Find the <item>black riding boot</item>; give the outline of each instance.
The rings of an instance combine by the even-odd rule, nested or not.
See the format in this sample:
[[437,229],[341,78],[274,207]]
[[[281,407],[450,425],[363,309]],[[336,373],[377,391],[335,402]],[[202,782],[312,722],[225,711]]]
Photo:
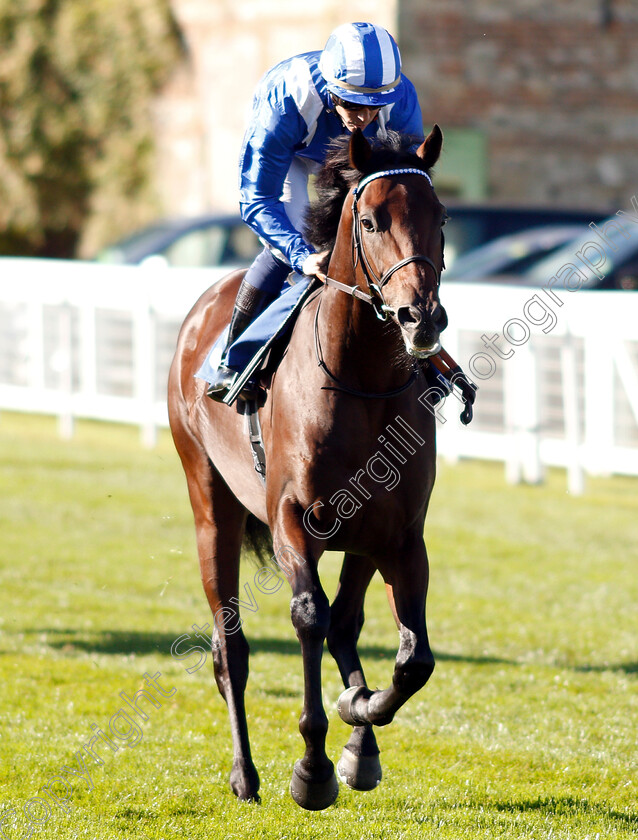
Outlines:
[[222,361],[216,373],[215,381],[211,383],[207,391],[207,396],[214,400],[221,402],[232,385],[237,372],[226,366],[225,361],[230,347],[234,342],[245,330],[258,314],[274,299],[273,295],[255,288],[243,279],[239,289],[232,314],[225,348],[222,355]]

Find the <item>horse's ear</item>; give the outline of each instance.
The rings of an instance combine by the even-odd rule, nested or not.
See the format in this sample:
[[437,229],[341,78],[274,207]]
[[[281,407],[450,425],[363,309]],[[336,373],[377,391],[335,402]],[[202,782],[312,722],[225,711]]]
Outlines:
[[349,144],[349,158],[351,167],[361,172],[365,172],[366,166],[372,155],[372,148],[360,129],[356,128],[352,133]]
[[430,133],[421,146],[417,149],[417,154],[423,161],[427,169],[433,167],[439,158],[443,142],[443,136],[441,130],[436,123]]

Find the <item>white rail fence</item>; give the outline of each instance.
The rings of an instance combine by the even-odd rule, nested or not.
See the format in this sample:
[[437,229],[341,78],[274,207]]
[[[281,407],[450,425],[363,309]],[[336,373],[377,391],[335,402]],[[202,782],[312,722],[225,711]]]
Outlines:
[[[459,423],[460,404],[450,396],[439,411],[438,451],[448,459],[468,457],[503,460],[509,481],[542,481],[545,466],[566,467],[570,492],[583,492],[584,474],[638,474],[638,294],[609,292],[532,290],[491,285],[444,284],[442,295],[451,322],[444,336],[446,349],[460,362],[479,387],[474,421],[467,429]],[[139,424],[145,445],[153,445],[158,428],[167,425],[166,380],[180,323],[201,292],[226,271],[165,268],[107,266],[76,262],[0,258],[0,409],[59,415],[61,435],[71,436],[75,417]]]
[[59,415],[62,435],[72,435],[74,418],[101,419],[140,425],[145,444],[153,445],[158,427],[167,425],[166,379],[181,322],[200,294],[226,271],[125,266],[110,266],[70,261],[44,261],[6,258],[0,261],[0,408]]
[[[454,285],[442,294],[452,325],[443,336],[447,351],[459,360],[479,386],[474,422],[467,430],[457,422],[446,422],[438,436],[440,453],[449,458],[468,457],[504,460],[509,481],[541,481],[545,466],[566,467],[570,492],[582,493],[585,473],[596,475],[622,474],[638,476],[638,294],[617,292],[567,291],[507,287],[491,284]],[[454,418],[458,411],[447,399],[444,419]]]

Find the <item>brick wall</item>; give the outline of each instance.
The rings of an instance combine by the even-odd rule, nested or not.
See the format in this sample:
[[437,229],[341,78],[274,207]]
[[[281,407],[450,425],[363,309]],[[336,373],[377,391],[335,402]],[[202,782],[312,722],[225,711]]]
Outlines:
[[406,71],[418,87],[426,124],[436,121],[443,127],[480,129],[487,138],[488,193],[496,200],[624,208],[638,188],[638,0],[511,0],[506,4],[498,0],[400,0],[399,41]]
[[333,28],[349,20],[372,20],[388,28],[398,39],[407,73],[418,87],[426,125],[436,121],[444,128],[473,128],[486,136],[488,193],[494,200],[624,208],[638,188],[638,0],[485,0],[314,0],[313,4],[290,0],[173,0],[174,12],[183,32],[189,56],[157,102],[158,146],[158,187],[166,214],[191,214],[212,208],[237,209],[237,161],[246,113],[256,81],[275,62],[297,52],[322,47]]

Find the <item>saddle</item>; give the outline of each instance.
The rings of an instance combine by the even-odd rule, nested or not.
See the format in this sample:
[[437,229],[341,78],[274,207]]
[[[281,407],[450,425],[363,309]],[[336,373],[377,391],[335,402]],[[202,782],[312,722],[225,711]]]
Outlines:
[[[291,287],[286,287],[280,296],[261,313],[238,338],[228,351],[227,365],[239,372],[223,401],[227,406],[237,402],[237,410],[246,417],[248,434],[255,470],[264,484],[266,471],[265,454],[258,412],[266,397],[266,388],[285,351],[299,313],[312,294],[320,289],[322,283],[314,278],[304,277]],[[221,362],[228,332],[227,326],[211,349],[196,376],[211,383]]]
[[[267,379],[268,375],[275,369],[286,347],[298,315],[311,294],[320,287],[320,282],[309,277],[303,277],[295,285],[287,287],[248,327],[229,348],[227,359],[228,366],[239,372],[223,401],[230,406],[236,401],[247,384],[252,381],[256,384]],[[226,343],[227,327],[218,338],[195,376],[211,383],[219,366]]]

